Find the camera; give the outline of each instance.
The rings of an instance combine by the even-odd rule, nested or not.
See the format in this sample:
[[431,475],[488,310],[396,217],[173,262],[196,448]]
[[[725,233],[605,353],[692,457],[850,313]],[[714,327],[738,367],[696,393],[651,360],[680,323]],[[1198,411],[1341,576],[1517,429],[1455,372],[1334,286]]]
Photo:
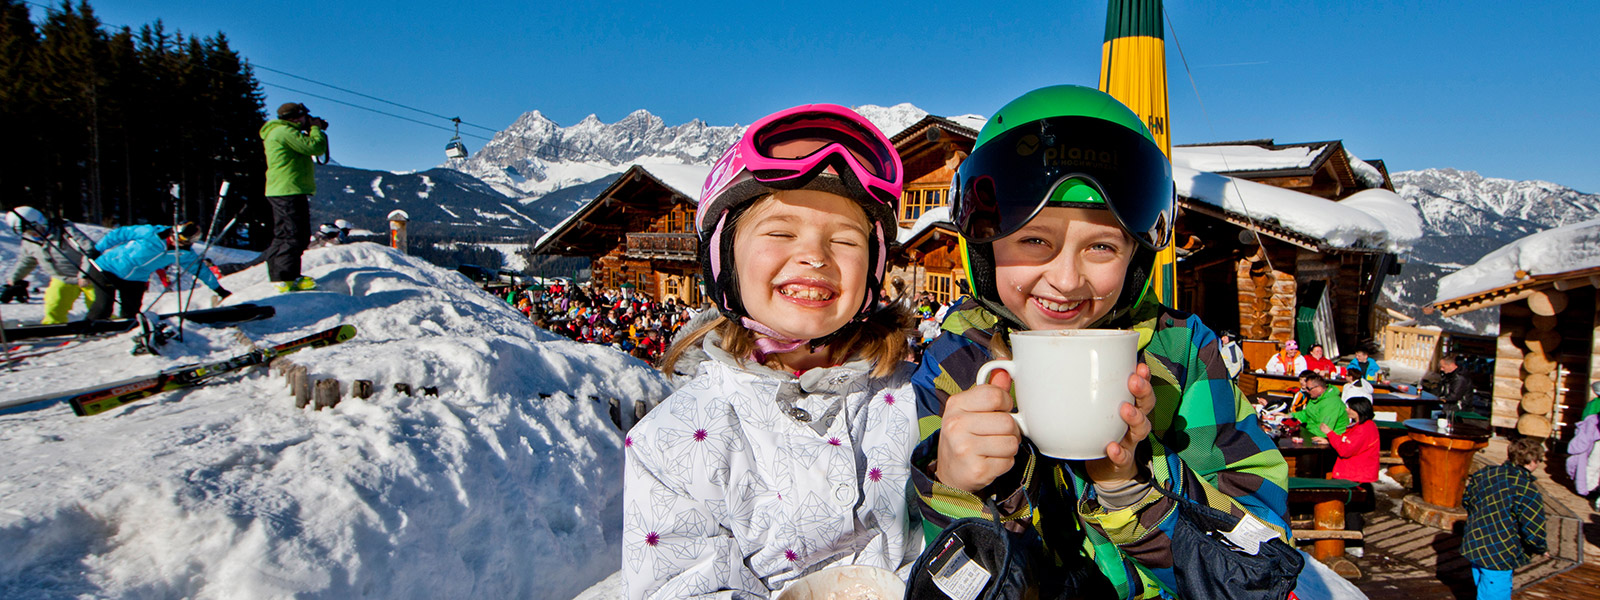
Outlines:
[[310,128],[314,126],[322,130],[328,130],[328,122],[320,117],[311,115],[307,115],[301,125],[301,131],[309,131]]

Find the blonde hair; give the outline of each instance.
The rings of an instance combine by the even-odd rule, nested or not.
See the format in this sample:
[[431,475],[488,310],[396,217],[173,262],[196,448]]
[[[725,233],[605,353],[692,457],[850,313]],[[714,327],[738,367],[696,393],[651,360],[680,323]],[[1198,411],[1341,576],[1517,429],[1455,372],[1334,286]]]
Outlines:
[[[864,320],[850,322],[830,336],[827,344],[829,363],[840,364],[855,356],[873,362],[872,375],[876,377],[888,376],[909,352],[908,336],[914,324],[912,314],[899,304],[891,304],[872,313]],[[752,360],[756,347],[756,334],[739,322],[724,316],[719,317],[689,332],[673,343],[663,358],[659,368],[670,376],[676,375],[675,365],[687,350],[700,346],[707,335],[715,331],[721,336],[719,347],[730,354],[743,360]],[[782,365],[775,356],[770,356],[761,365],[783,371]]]
[[[890,374],[909,352],[908,338],[916,322],[908,310],[896,303],[873,312],[865,320],[853,320],[828,336],[827,343],[829,362],[839,365],[855,355],[873,362],[872,376],[880,377]],[[742,360],[752,359],[756,349],[756,334],[738,321],[721,316],[688,332],[674,342],[663,357],[659,368],[670,376],[676,375],[675,364],[688,349],[700,346],[706,336],[714,330],[721,336],[719,347]],[[744,205],[741,209],[730,211],[725,229],[736,234],[744,216],[775,202],[779,191],[760,197]],[[780,370],[784,370],[775,356],[770,356],[761,364]],[[858,207],[860,216],[870,232],[872,224],[864,209]]]

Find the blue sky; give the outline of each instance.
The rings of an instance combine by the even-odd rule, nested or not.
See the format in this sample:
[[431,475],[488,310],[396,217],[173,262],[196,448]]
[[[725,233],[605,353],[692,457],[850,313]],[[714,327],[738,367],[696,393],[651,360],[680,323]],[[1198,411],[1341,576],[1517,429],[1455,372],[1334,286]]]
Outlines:
[[[592,113],[609,123],[643,107],[673,125],[697,118],[718,125],[748,123],[774,110],[805,102],[890,105],[907,101],[936,114],[990,113],[1011,98],[1035,87],[1059,83],[1096,85],[1106,9],[1104,0],[1053,2],[865,2],[671,3],[360,1],[291,3],[254,1],[102,0],[92,5],[107,25],[139,25],[159,19],[186,33],[226,33],[247,59],[269,67],[499,130],[535,108],[564,126]],[[1170,97],[1174,143],[1266,138],[1289,142],[1341,139],[1357,157],[1385,159],[1391,171],[1450,166],[1502,178],[1548,180],[1591,193],[1600,191],[1600,155],[1592,149],[1600,130],[1600,48],[1594,37],[1600,11],[1594,3],[1491,2],[1263,1],[1192,2],[1167,0]],[[449,133],[267,85],[268,105],[300,99],[331,122],[334,158],[349,166],[406,171],[438,165]],[[449,126],[446,122],[261,70],[261,80]],[[484,141],[467,138],[474,152]]]

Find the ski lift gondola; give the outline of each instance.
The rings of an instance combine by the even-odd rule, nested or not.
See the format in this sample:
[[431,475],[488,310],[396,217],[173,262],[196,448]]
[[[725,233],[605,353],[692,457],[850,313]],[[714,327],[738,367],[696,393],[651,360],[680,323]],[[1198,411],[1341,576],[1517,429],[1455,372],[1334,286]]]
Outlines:
[[468,156],[468,152],[461,140],[459,133],[460,119],[457,117],[452,119],[455,126],[455,135],[445,147],[445,153],[448,159],[463,159]]

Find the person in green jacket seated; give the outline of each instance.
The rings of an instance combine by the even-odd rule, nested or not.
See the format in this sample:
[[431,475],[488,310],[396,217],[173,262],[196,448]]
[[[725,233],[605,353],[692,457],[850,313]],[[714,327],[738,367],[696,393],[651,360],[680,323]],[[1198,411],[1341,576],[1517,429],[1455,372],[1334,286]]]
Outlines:
[[1306,396],[1312,398],[1303,410],[1292,412],[1291,416],[1302,423],[1302,434],[1321,443],[1326,443],[1326,438],[1319,425],[1327,424],[1334,434],[1343,434],[1348,424],[1348,416],[1339,391],[1330,387],[1323,376],[1311,370],[1306,370],[1299,374],[1302,389]]

